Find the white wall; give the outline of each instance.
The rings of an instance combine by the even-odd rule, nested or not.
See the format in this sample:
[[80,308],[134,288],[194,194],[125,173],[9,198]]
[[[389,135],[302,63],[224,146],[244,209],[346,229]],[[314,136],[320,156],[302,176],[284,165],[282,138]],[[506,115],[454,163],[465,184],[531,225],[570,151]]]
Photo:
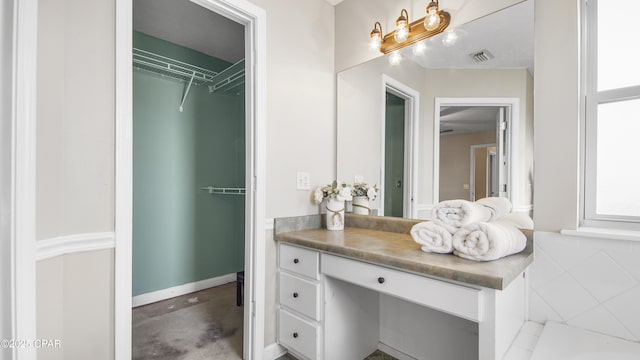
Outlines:
[[333,63],[334,57],[334,8],[323,0],[252,0],[252,2],[266,10],[267,16],[267,201],[266,217],[271,218],[296,215],[316,214],[319,208],[311,202],[310,191],[296,191],[296,171],[309,171],[311,187],[330,183],[335,177],[335,76]]
[[[312,188],[329,183],[335,178],[335,116],[334,27],[334,8],[323,0],[250,0],[267,11],[267,205],[266,214],[267,218],[313,214],[318,214],[318,206],[311,203],[311,191],[296,191],[296,171],[310,172]],[[276,342],[275,304],[276,300],[276,251],[272,230],[266,229],[266,245],[265,346]]]
[[[11,167],[12,151],[12,115],[12,58],[13,52],[12,48],[13,22],[13,1],[3,1],[0,5],[0,57],[0,180],[0,289],[10,289],[12,276],[11,259],[11,196],[11,181],[12,171]],[[6,339],[13,338],[11,326],[11,291],[2,291],[0,295],[0,339]],[[10,359],[10,351],[3,349],[0,352],[0,360]]]
[[[395,27],[395,22],[402,8],[407,8],[409,15],[409,21],[414,21],[425,16],[425,9],[428,2],[411,0],[345,0],[336,6],[335,28],[336,44],[336,50],[335,65],[336,71],[341,71],[379,56],[379,52],[371,50],[368,46],[369,35],[376,21],[381,23],[384,35],[389,32]],[[463,0],[448,0],[440,3],[441,8],[449,12],[452,17],[450,28],[456,27],[478,18],[518,3],[523,0],[489,0],[485,1]]]
[[[38,17],[37,154],[36,231],[38,240],[81,233],[113,231],[114,207],[114,177],[115,1],[103,0],[89,2],[76,0],[40,0]],[[63,349],[39,350],[38,357],[44,359],[61,359],[82,358],[113,359],[113,250],[104,250],[67,255],[41,261],[37,265],[37,330],[38,338],[63,340]]]
[[38,321],[37,338],[42,339],[60,340],[62,345],[60,349],[38,349],[38,359],[46,360],[85,359],[114,359],[114,301],[112,288],[114,283],[114,251],[110,249],[90,252],[70,254],[39,261],[37,267],[37,285],[38,291],[37,314]]
[[37,114],[37,224],[36,235],[39,240],[67,234],[112,231],[114,227],[114,101],[115,0],[98,0],[89,2],[80,0],[39,0]]
[[534,220],[537,230],[557,232],[561,229],[575,229],[578,221],[579,157],[579,30],[578,1],[535,0],[535,50],[534,109],[535,117],[534,126],[535,140],[534,153],[535,165]]

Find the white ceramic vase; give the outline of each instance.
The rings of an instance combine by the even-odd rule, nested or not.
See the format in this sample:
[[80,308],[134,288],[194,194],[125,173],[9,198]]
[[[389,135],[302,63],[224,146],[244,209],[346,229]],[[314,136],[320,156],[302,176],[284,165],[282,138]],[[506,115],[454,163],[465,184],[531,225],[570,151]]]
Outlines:
[[370,208],[369,205],[370,205],[369,200],[367,196],[354,196],[352,202],[352,212],[355,214],[365,215],[369,215]]
[[344,230],[344,218],[345,202],[329,198],[326,202],[327,216],[327,222],[326,220],[328,230]]

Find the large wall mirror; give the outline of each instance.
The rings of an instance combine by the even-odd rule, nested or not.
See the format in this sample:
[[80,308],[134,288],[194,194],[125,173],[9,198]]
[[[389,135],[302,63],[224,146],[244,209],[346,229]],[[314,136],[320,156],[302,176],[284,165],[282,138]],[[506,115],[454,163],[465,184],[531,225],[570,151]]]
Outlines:
[[441,200],[456,199],[474,200],[488,196],[509,197],[517,212],[532,212],[533,124],[533,0],[527,0],[445,32],[396,53],[379,57],[341,72],[337,75],[337,178],[347,181],[361,180],[380,186],[381,194],[371,206],[378,215],[429,219],[433,205]]

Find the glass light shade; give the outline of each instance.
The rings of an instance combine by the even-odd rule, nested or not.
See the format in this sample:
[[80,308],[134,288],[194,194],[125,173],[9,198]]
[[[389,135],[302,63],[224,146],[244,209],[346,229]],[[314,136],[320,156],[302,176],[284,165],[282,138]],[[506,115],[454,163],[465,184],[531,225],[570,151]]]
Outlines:
[[375,50],[379,50],[381,46],[382,42],[382,40],[380,36],[376,34],[371,36],[370,45],[371,48]]
[[403,24],[399,24],[394,33],[394,38],[396,42],[401,43],[407,40],[409,33],[409,29]]
[[440,21],[440,16],[434,8],[431,8],[428,14],[425,18],[424,23],[424,25],[425,29],[431,31],[436,29],[440,26],[441,20]]

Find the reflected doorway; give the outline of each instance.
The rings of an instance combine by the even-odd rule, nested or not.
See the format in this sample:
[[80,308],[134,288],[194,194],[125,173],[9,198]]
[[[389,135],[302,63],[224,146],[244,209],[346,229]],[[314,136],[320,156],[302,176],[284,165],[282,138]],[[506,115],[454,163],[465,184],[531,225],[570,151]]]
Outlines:
[[470,184],[469,189],[470,191],[469,198],[472,202],[486,197],[495,197],[499,196],[498,190],[499,176],[498,163],[496,158],[497,152],[497,148],[495,143],[492,144],[488,144],[472,145],[470,155],[471,162],[470,163]]
[[[511,198],[509,183],[511,179],[511,124],[516,103],[502,102],[494,102],[490,99],[473,99],[469,101],[465,99],[446,99],[447,101],[436,101],[436,116],[437,144],[434,150],[436,154],[434,171],[435,177],[434,198],[438,201],[457,199],[466,199],[472,201],[491,196]],[[481,100],[488,101],[484,104]]]
[[404,173],[405,129],[405,99],[388,92],[387,91],[385,103],[385,166],[384,189],[385,193],[384,202],[384,213],[386,216],[399,217],[403,217],[404,206],[403,195]]
[[416,218],[415,203],[417,185],[417,133],[420,98],[419,92],[388,76],[383,74],[381,121],[381,162],[380,207],[377,215],[410,218]]

